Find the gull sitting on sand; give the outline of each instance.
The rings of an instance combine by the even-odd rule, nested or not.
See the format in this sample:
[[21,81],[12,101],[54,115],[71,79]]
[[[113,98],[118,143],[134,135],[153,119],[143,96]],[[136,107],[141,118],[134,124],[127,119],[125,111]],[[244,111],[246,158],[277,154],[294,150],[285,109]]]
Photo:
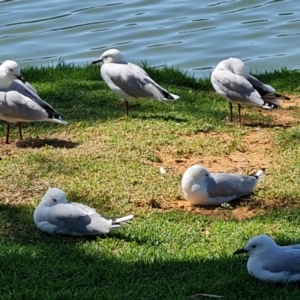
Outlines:
[[48,121],[66,125],[67,123],[55,109],[45,101],[41,99],[32,85],[26,82],[21,74],[20,67],[15,61],[7,60],[1,64],[0,69],[0,119],[1,119],[7,122],[6,144],[9,144],[10,123],[18,123],[20,140],[22,140],[22,131],[21,122]]
[[260,180],[262,180],[264,172],[260,170],[251,175],[244,175],[225,173],[211,173],[202,166],[198,165],[193,165],[186,170],[182,178],[181,185],[184,196],[192,205],[218,205],[239,198],[244,195],[250,194]]
[[77,236],[96,235],[108,233],[111,229],[121,227],[134,218],[134,215],[130,215],[122,217],[113,218],[109,218],[102,216],[96,212],[96,210],[83,204],[67,201],[65,193],[61,189],[55,188],[50,188],[45,194],[34,212],[34,221],[37,227],[43,231],[50,234],[58,233],[59,234]]
[[261,280],[277,283],[277,282],[286,283],[292,282],[300,280],[300,244],[285,246],[278,246],[273,239],[266,235],[259,235],[250,240],[243,249],[239,249],[234,252],[234,254],[238,254],[245,253],[249,255],[249,258],[247,263],[247,267],[249,274]]
[[275,93],[275,89],[269,85],[263,83],[249,73],[243,61],[237,58],[230,58],[220,62],[213,71],[211,75],[211,82],[217,93],[229,100],[230,116],[230,121],[233,122],[232,111],[232,103],[234,102],[238,103],[238,108],[239,120],[241,123],[241,104],[247,104],[260,107],[264,109],[280,108],[279,99],[286,100],[290,100],[290,98],[280,94]]
[[126,61],[120,51],[116,49],[111,49],[104,52],[100,57],[100,58],[92,62],[92,64],[103,63],[101,67],[101,75],[103,79],[114,92],[125,100],[126,113],[128,116],[129,109],[129,105],[128,101],[132,100],[156,98],[160,101],[175,101],[181,97],[170,93],[159,85],[152,79],[149,76],[142,68],[135,64]]

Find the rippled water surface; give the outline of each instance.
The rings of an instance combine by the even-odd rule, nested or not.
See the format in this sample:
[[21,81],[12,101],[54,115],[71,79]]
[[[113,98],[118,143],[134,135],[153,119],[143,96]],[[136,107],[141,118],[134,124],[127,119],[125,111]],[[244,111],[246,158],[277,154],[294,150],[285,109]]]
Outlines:
[[59,58],[80,65],[88,64],[105,50],[113,47],[121,50],[127,60],[136,62],[147,61],[150,66],[175,65],[198,77],[209,76],[212,69],[220,60],[233,56],[246,60],[253,72],[282,68],[299,68],[300,24],[300,0],[227,0],[223,1],[213,0],[194,1],[190,0],[130,0],[126,1],[118,0],[113,1],[105,0],[97,1],[51,0],[0,0],[0,61],[7,59],[17,60],[21,65],[47,65],[58,62]]

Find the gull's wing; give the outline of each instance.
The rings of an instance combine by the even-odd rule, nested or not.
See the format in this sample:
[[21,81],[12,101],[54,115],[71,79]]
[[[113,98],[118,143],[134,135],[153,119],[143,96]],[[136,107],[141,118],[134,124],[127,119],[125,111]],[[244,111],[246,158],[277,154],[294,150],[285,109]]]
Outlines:
[[257,180],[255,177],[249,176],[238,175],[226,173],[211,173],[211,177],[207,179],[207,192],[211,198],[222,197],[233,197],[232,199],[251,193],[257,182]]
[[130,63],[124,64],[104,64],[101,69],[101,73],[103,78],[107,77],[120,89],[129,96],[137,99],[142,98],[155,98],[159,100],[176,100],[171,98],[169,93],[152,80],[144,70],[138,66]]
[[244,77],[240,75],[237,75],[227,70],[221,70],[217,68],[213,71],[211,81],[216,91],[221,95],[232,101],[234,101],[246,104],[250,104],[260,106],[261,106],[265,103],[259,94],[253,87],[251,83]]
[[97,214],[96,210],[95,209],[83,204],[75,202],[72,202],[70,203],[77,207],[81,209],[87,213],[88,215]]
[[0,114],[4,115],[4,117],[22,120],[27,121],[35,121],[44,120],[48,118],[48,113],[39,105],[35,102],[19,93],[15,91],[11,91],[9,92],[0,92]]
[[287,249],[287,247],[282,247],[280,251],[274,255],[271,255],[271,253],[268,253],[268,257],[264,260],[263,266],[263,270],[264,269],[268,271],[277,273],[278,272],[289,272],[291,275],[296,274],[300,274],[300,249],[295,248],[293,249]]
[[248,79],[249,81],[252,85],[255,90],[260,94],[263,99],[271,101],[276,101],[275,104],[279,105],[279,102],[275,100],[277,99],[275,98],[282,96],[280,95],[275,93],[275,89],[269,85],[265,84],[261,82],[256,78],[254,76],[250,75]]
[[46,110],[52,113],[59,115],[59,113],[49,104],[45,101],[40,98],[36,90],[31,84],[26,82],[25,85],[22,81],[18,80],[14,80],[8,88],[0,90],[3,91],[16,91],[34,101]]
[[93,208],[88,212],[86,211],[89,207],[82,204],[82,206],[77,203],[68,203],[66,204],[58,204],[54,206],[47,210],[47,214],[45,216],[48,222],[57,225],[60,229],[56,230],[57,233],[61,233],[75,235],[87,235],[105,233],[109,232],[111,225],[112,221],[101,217],[98,213],[92,214]]

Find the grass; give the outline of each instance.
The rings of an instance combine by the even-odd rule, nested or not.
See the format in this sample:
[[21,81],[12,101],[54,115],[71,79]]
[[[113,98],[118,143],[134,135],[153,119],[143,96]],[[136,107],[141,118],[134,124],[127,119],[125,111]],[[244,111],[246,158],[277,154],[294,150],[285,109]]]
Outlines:
[[[153,78],[172,92],[181,96],[180,102],[164,104],[154,100],[142,102],[140,108],[130,110],[130,116],[126,118],[123,103],[99,78],[99,68],[94,66],[80,67],[61,63],[56,66],[35,68],[29,67],[23,70],[24,77],[36,87],[42,97],[63,114],[69,125],[65,126],[49,123],[24,124],[24,141],[5,145],[4,140],[6,125],[1,121],[2,142],[0,146],[0,294],[2,299],[184,299],[200,293],[221,295],[228,299],[298,299],[300,294],[297,284],[275,285],[259,281],[249,276],[246,269],[246,257],[234,257],[232,253],[243,246],[252,236],[269,233],[279,244],[300,243],[299,177],[300,158],[299,151],[300,128],[297,122],[291,127],[277,126],[272,112],[263,115],[255,108],[243,108],[243,115],[250,125],[227,124],[228,103],[214,93],[208,79],[196,80],[175,69],[146,69]],[[256,130],[271,138],[272,148],[267,175],[248,200],[215,209],[200,208],[191,212],[180,209],[165,209],[165,204],[183,200],[179,182],[184,169],[196,161],[205,163],[209,156],[215,158],[215,167],[234,152],[246,156],[251,146],[247,140]],[[70,200],[79,201],[94,207],[105,215],[119,215],[133,213],[140,215],[130,225],[103,236],[92,238],[77,238],[47,235],[39,231],[33,223],[33,210],[49,186],[62,188]],[[256,76],[280,91],[295,96],[299,95],[300,73],[284,69]],[[233,213],[245,209],[254,213],[250,218],[235,219]],[[293,105],[285,111],[296,118],[300,115],[298,105]],[[245,173],[255,167],[236,162],[235,166]],[[14,125],[11,137],[17,139],[17,129]],[[168,171],[165,175],[159,174],[160,165]],[[257,156],[265,151],[257,144]],[[262,166],[262,160],[253,171]],[[225,171],[231,171],[233,162]]]

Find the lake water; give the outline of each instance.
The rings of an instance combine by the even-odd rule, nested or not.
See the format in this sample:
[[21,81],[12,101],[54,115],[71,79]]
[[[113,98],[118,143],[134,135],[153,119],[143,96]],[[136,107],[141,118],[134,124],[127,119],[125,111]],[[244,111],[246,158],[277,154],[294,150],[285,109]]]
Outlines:
[[132,0],[125,1],[119,0],[87,0],[83,1],[65,0],[0,0],[0,60],[13,59],[19,62],[21,66],[28,65],[43,65],[56,64],[61,58],[68,62],[73,62],[77,65],[85,65],[91,62],[105,50],[111,48],[117,48],[122,51],[126,59],[138,63],[145,60],[150,66],[174,65],[198,77],[208,77],[213,67],[221,60],[233,56],[244,59],[253,72],[283,68],[299,68],[300,24],[300,0],[201,0],[197,1],[187,0],[146,0],[142,1]]

